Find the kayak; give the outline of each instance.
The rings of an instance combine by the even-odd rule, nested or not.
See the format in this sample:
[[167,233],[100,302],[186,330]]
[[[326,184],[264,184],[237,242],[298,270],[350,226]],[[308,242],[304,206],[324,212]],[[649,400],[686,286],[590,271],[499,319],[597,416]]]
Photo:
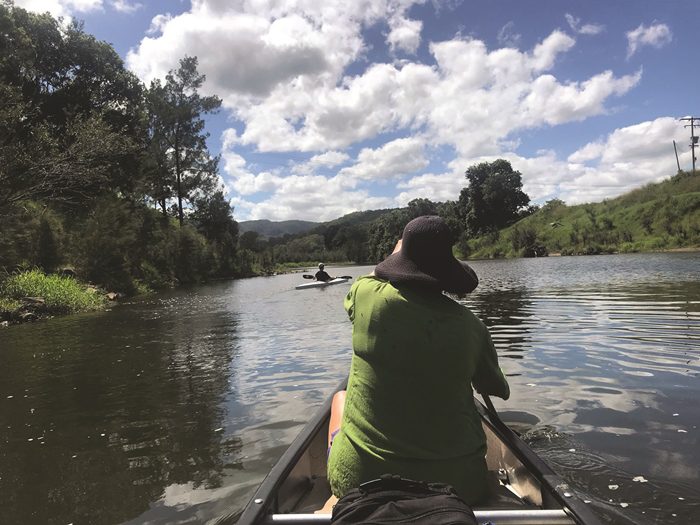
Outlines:
[[[506,525],[602,525],[586,503],[577,496],[564,480],[551,469],[533,450],[502,422],[486,397],[488,408],[478,400],[474,399],[487,437],[487,457],[492,495],[484,505],[472,507],[480,524]],[[332,394],[325,404],[308,423],[268,474],[240,516],[238,525],[279,524],[330,524],[331,513],[317,513],[324,506],[331,495],[326,473],[328,427]],[[345,389],[344,381],[335,391]]]
[[331,285],[344,283],[348,282],[351,278],[344,277],[340,277],[327,281],[315,281],[298,285],[295,287],[298,291],[300,289],[319,288],[323,288]]

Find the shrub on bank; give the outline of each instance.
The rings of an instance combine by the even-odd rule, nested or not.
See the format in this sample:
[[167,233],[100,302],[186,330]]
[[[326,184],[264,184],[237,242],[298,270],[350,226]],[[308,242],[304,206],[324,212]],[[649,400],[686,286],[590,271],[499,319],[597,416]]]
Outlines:
[[137,235],[139,231],[139,210],[126,201],[120,200],[112,196],[105,196],[90,212],[80,229],[80,237],[77,242],[79,255],[76,264],[80,275],[90,282],[99,283],[106,288],[130,295],[135,292],[135,286],[131,270],[133,258],[138,251]]
[[80,312],[101,309],[105,304],[106,300],[102,295],[91,291],[71,277],[56,275],[47,275],[36,269],[10,275],[0,287],[0,295],[3,299],[0,308],[4,305],[16,309],[22,299],[28,297],[43,299],[42,310],[49,314],[59,314]]
[[20,309],[22,305],[22,303],[14,299],[7,298],[0,296],[0,320],[5,320],[3,314],[5,313],[9,314]]
[[138,293],[150,293],[147,291],[167,289],[174,286],[174,281],[172,277],[164,275],[152,264],[147,261],[142,261],[140,268],[141,279],[136,282],[137,287],[141,287]]
[[0,268],[16,269],[25,266],[42,268],[47,271],[52,271],[65,261],[64,251],[66,240],[66,236],[60,216],[50,208],[43,206],[36,202],[27,201],[19,205],[10,205],[0,210]]

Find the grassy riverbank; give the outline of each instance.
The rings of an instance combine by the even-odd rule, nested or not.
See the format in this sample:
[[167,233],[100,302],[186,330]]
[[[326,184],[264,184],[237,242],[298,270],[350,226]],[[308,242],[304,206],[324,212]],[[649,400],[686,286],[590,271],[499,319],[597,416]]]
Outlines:
[[0,284],[0,321],[10,323],[26,321],[44,317],[103,309],[107,302],[106,295],[95,288],[81,283],[72,277],[53,274],[45,274],[38,269],[28,270],[7,276]]

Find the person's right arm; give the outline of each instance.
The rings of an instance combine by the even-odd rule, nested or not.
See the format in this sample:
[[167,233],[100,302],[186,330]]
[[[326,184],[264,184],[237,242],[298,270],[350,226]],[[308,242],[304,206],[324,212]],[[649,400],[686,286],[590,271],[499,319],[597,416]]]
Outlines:
[[488,395],[495,395],[505,400],[509,398],[510,394],[509,386],[505,376],[498,363],[498,357],[488,329],[484,326],[484,342],[480,354],[472,381],[473,386],[478,393]]

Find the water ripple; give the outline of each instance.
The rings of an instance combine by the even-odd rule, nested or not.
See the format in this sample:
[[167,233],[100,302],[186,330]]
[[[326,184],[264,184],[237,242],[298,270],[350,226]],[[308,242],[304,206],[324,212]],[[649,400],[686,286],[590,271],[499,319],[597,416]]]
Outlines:
[[[300,275],[282,275],[183,288],[151,298],[134,299],[107,312],[69,317],[0,331],[0,473],[0,493],[7,497],[2,514],[9,523],[94,521],[140,523],[203,522],[236,513],[349,367],[351,326],[342,305],[349,285],[296,292]],[[553,258],[507,261],[473,261],[481,285],[463,301],[488,325],[512,389],[510,400],[496,403],[506,420],[526,435],[532,447],[611,523],[700,523],[700,430],[700,279],[698,254],[649,254],[624,256]],[[337,274],[363,275],[372,268],[338,268]]]

